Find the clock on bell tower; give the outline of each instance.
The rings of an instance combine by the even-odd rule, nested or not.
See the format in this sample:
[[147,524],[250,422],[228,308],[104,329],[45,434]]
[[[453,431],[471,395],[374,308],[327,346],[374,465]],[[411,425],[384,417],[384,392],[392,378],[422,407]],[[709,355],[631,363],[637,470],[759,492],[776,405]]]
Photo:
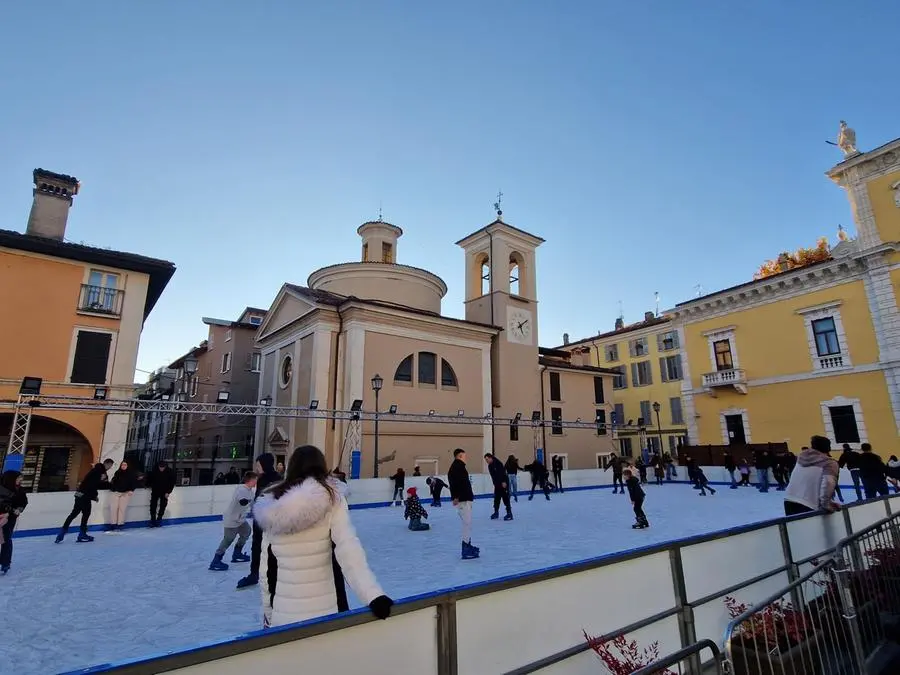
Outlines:
[[456,243],[466,251],[466,320],[499,326],[502,330],[492,346],[492,387],[494,418],[512,418],[519,412],[526,419],[530,419],[532,411],[541,409],[535,266],[536,250],[545,240],[508,224],[499,219]]

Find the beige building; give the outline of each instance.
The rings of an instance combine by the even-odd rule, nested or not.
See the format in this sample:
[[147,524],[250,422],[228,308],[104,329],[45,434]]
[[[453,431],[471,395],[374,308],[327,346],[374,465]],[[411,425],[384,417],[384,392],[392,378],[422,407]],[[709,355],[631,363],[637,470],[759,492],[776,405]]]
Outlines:
[[[354,400],[363,400],[363,411],[376,411],[372,377],[384,378],[378,408],[385,413],[393,406],[401,413],[459,416],[459,422],[407,422],[382,414],[379,429],[380,476],[419,465],[423,473],[446,472],[455,447],[466,448],[475,458],[488,451],[529,461],[538,453],[562,455],[570,468],[597,467],[597,455],[615,450],[606,426],[611,413],[612,370],[584,365],[578,355],[538,348],[535,252],[544,240],[497,220],[456,243],[465,251],[466,277],[465,320],[443,316],[441,302],[448,289],[444,281],[427,270],[397,263],[397,244],[403,230],[386,222],[367,222],[357,229],[363,243],[361,261],[328,266],[311,273],[306,286],[284,284],[268,312],[256,338],[261,355],[260,400],[270,398],[275,406],[305,407],[315,400],[320,410],[349,410]],[[297,445],[309,443],[324,449],[331,465],[348,467],[349,423],[332,419],[272,418],[257,426],[256,446],[284,456]],[[362,478],[374,475],[374,424],[365,421],[361,430]],[[461,423],[472,418],[484,419],[484,423]]]

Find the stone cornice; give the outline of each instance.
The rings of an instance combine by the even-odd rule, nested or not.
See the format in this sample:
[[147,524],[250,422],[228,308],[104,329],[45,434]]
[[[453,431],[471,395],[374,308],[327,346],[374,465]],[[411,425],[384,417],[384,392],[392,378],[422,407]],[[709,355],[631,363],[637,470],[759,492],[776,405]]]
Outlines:
[[825,174],[840,186],[857,180],[885,174],[895,170],[900,162],[900,139],[896,139],[872,150],[852,157],[837,165]]

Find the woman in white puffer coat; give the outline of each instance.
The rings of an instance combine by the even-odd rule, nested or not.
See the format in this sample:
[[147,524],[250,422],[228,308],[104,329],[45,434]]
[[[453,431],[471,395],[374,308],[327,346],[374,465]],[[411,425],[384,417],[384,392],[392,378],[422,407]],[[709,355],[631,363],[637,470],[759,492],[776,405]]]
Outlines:
[[365,603],[379,619],[388,618],[393,601],[385,595],[368,566],[364,550],[350,521],[347,502],[330,479],[324,456],[319,449],[312,446],[302,446],[295,450],[289,461],[284,481],[273,486],[260,495],[253,508],[254,519],[264,532],[260,574],[264,620],[264,626],[278,626],[332,614],[338,612],[332,561],[332,546],[343,573],[357,597]]

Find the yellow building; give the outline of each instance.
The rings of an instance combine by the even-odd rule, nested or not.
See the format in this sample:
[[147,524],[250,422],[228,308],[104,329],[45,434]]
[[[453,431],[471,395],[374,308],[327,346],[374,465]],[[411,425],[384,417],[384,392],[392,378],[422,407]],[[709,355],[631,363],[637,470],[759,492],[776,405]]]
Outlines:
[[647,312],[643,321],[625,326],[622,319],[617,319],[614,331],[569,343],[567,335],[561,349],[582,354],[589,364],[618,371],[613,381],[614,432],[621,454],[625,456],[637,456],[643,446],[658,452],[661,443],[664,451],[677,455],[677,449],[686,442],[687,430],[681,396],[683,370],[681,340],[669,318],[655,316],[653,312]]
[[[0,333],[0,400],[8,403],[0,412],[0,458],[5,459],[15,409],[8,404],[16,400],[24,377],[42,378],[40,393],[46,396],[131,398],[135,368],[142,326],[175,271],[173,263],[65,241],[68,212],[79,189],[76,178],[39,169],[34,171],[34,199],[25,234],[0,229],[0,295],[7,325]],[[122,459],[125,447],[129,415],[99,411],[35,408],[24,453],[23,483],[27,490],[54,491],[73,488],[88,468],[100,458]]]
[[693,444],[727,444],[787,442],[796,453],[815,434],[824,434],[837,444],[848,443],[855,447],[867,441],[882,455],[900,454],[900,325],[896,292],[900,279],[900,139],[863,154],[850,147],[848,157],[826,174],[848,192],[858,234],[857,239],[844,240],[832,249],[830,259],[779,273],[681,303],[671,313],[685,352],[682,399],[690,439]]

